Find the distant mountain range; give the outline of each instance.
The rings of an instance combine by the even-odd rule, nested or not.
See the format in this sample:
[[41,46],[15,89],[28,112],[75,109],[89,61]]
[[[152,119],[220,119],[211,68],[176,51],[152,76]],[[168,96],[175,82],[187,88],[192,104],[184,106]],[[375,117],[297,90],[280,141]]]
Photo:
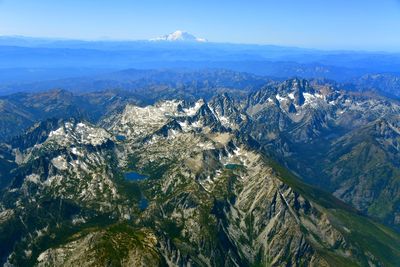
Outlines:
[[66,40],[0,36],[0,88],[7,86],[31,82],[35,82],[108,73],[128,69],[208,69],[213,68],[237,71],[278,78],[298,77],[309,78],[322,78],[333,79],[340,82],[348,82],[366,75],[386,74],[398,75],[400,67],[400,55],[380,52],[328,51],[267,45],[248,45],[205,42],[201,39],[181,31],[156,39],[164,41],[94,41]]

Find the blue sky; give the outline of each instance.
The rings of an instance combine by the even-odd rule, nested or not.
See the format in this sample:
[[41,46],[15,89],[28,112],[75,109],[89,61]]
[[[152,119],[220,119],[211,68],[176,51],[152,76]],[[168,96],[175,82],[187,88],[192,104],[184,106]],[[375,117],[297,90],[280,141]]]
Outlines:
[[181,29],[216,42],[271,44],[330,49],[352,49],[400,51],[400,0],[200,0],[33,0],[0,0],[0,35],[19,35],[89,39],[147,39],[166,34],[175,30]]

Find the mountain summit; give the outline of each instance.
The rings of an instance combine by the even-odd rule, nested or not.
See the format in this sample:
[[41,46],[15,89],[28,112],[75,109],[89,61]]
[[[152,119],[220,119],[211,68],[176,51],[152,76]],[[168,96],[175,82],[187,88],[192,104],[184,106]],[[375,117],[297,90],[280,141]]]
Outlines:
[[178,30],[174,32],[163,36],[151,39],[149,40],[152,41],[175,41],[194,42],[206,42],[207,40],[203,38],[199,38],[187,32],[179,30]]

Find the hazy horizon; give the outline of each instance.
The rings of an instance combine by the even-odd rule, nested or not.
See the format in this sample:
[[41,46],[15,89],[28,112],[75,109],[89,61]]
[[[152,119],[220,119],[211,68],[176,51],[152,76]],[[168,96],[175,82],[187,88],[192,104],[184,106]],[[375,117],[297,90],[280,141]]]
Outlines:
[[26,0],[1,0],[0,5],[0,36],[22,36],[40,38],[84,40],[135,41],[146,40],[167,34],[179,29],[190,33],[198,37],[205,38],[211,42],[240,44],[273,45],[326,50],[347,50],[400,52],[400,2],[396,0],[375,1],[371,0],[337,1],[326,1],[308,0],[299,2],[287,0],[276,3],[272,1],[211,1],[207,0],[202,2],[190,1],[183,2],[175,0],[169,1],[167,6],[160,0],[153,0],[142,2],[121,0],[117,3],[108,0],[92,1],[62,1],[39,0],[34,2]]
[[[400,53],[400,48],[391,50],[389,49],[386,50],[382,49],[352,48],[351,47],[345,48],[314,47],[297,45],[280,44],[270,43],[245,43],[225,41],[217,41],[207,40],[206,44],[219,44],[251,46],[273,46],[285,48],[299,49],[320,51],[325,52],[349,52],[382,53],[396,54]],[[90,43],[91,42],[151,42],[151,39],[134,39],[112,38],[108,37],[90,38],[84,39],[86,38],[61,37],[41,36],[19,35],[0,35],[0,38],[11,38],[32,39],[52,41],[67,41],[86,42]],[[166,43],[169,41],[162,41]],[[159,35],[154,37],[160,37]],[[187,32],[191,34],[191,32]]]

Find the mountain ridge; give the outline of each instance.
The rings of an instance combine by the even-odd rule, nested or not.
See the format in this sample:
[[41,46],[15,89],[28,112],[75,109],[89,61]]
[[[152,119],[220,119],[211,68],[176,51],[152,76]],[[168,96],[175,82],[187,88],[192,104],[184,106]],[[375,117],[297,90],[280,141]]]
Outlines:
[[[61,229],[71,224],[85,228],[72,235],[72,239],[60,239],[56,246],[47,248],[41,240],[51,233],[57,237],[61,237],[54,227],[46,226],[46,221],[36,223],[42,235],[34,235],[19,245],[18,249],[7,258],[10,263],[36,262],[39,266],[75,264],[85,259],[87,255],[76,252],[83,246],[90,256],[92,264],[101,264],[103,260],[110,259],[116,264],[129,265],[129,255],[143,255],[132,259],[141,260],[135,264],[142,265],[151,262],[158,265],[164,262],[170,265],[222,265],[223,261],[246,266],[259,263],[276,265],[287,264],[306,264],[324,266],[332,266],[371,262],[390,266],[399,254],[395,244],[400,244],[400,237],[386,228],[354,213],[345,205],[317,190],[300,183],[276,163],[265,158],[255,150],[259,145],[247,137],[227,127],[236,121],[221,118],[228,115],[217,112],[206,101],[200,100],[194,104],[180,101],[162,101],[152,106],[127,105],[123,112],[109,119],[112,123],[105,122],[107,129],[80,121],[67,121],[53,128],[45,141],[36,142],[32,149],[22,153],[22,167],[9,192],[4,195],[1,202],[4,206],[0,217],[11,223],[16,213],[20,215],[23,221],[34,209],[45,205],[42,198],[65,199],[65,208],[72,204],[81,208],[70,209],[71,215],[62,215],[58,224]],[[361,238],[370,238],[346,220],[376,232],[374,238],[392,241],[384,244],[385,252],[371,245],[377,241],[365,242]],[[150,178],[135,182],[127,182],[122,176],[121,170],[134,171],[145,174]],[[112,257],[104,247],[118,239],[123,247],[123,253]],[[96,214],[103,214],[108,225],[87,229],[86,223],[94,220]],[[139,209],[139,202],[144,196],[149,202],[144,210]],[[18,207],[15,203],[28,201],[35,198],[32,204]],[[169,127],[159,132],[172,121],[176,121],[179,127]],[[59,212],[49,206],[47,213]],[[32,225],[26,231],[31,231],[36,227]],[[23,250],[27,251],[24,256],[20,254]],[[122,140],[116,136],[126,136]]]
[[[6,245],[1,252],[2,261],[18,265],[63,266],[82,263],[88,254],[92,265],[104,265],[107,259],[118,265],[134,264],[220,266],[227,262],[244,266],[255,264],[337,266],[395,266],[400,255],[400,238],[398,232],[398,165],[397,161],[400,132],[397,120],[400,106],[398,101],[374,94],[347,91],[334,84],[296,78],[281,82],[272,81],[257,89],[242,95],[232,94],[228,91],[213,94],[203,100],[198,93],[177,99],[160,91],[150,104],[122,92],[98,92],[76,98],[70,93],[62,91],[18,95],[18,102],[37,107],[52,105],[48,112],[64,116],[34,124],[29,130],[0,147],[2,190],[0,196],[0,241]],[[73,104],[78,98],[81,112],[91,109],[100,115],[85,117],[63,112],[65,105],[59,105],[60,96],[67,96]],[[116,241],[119,245],[115,250],[110,248]]]

